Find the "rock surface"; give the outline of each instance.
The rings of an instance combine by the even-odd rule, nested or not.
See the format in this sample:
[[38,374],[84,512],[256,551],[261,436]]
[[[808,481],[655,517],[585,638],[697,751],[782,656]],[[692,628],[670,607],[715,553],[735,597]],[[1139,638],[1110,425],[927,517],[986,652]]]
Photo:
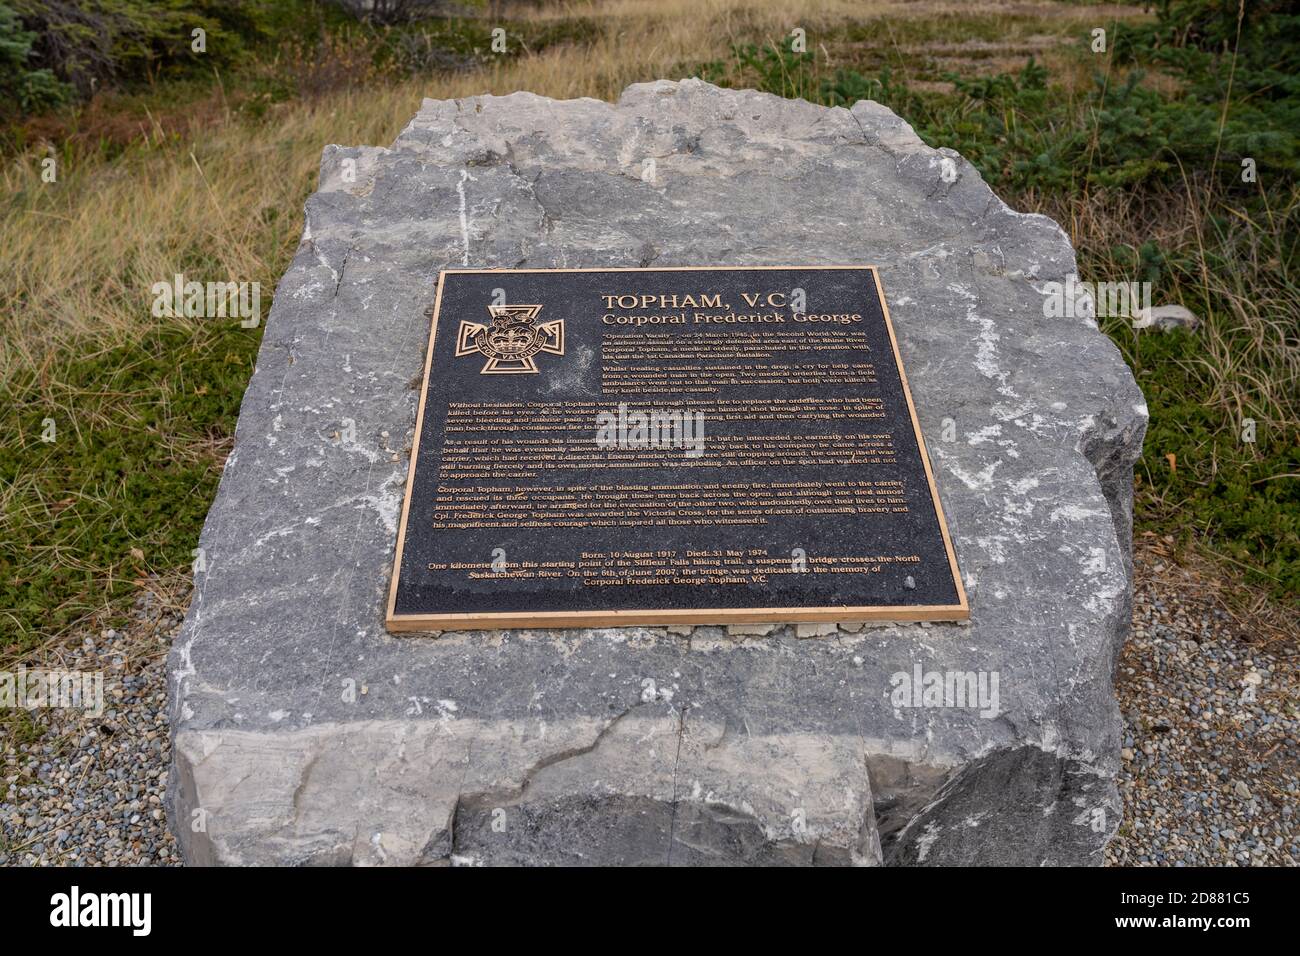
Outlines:
[[[1131,591],[1131,473],[1147,422],[1144,401],[1117,350],[1088,317],[1044,319],[1043,289],[1076,272],[1069,238],[1048,218],[1011,212],[957,153],[927,148],[901,119],[874,102],[833,110],[691,80],[631,86],[616,105],[516,95],[426,103],[390,149],[327,147],[299,252],[279,285],[224,476],[201,539],[206,565],[170,662],[174,751],[169,798],[178,839],[189,863],[579,863],[1097,863],[1119,820],[1115,781],[1121,739],[1111,675],[1128,626]],[[445,267],[551,267],[793,263],[878,265],[972,605],[970,625],[859,625],[799,640],[792,624],[761,637],[714,627],[485,632],[392,638],[381,622],[436,274]],[[898,686],[907,677],[959,672],[985,676],[983,706],[921,706]]]

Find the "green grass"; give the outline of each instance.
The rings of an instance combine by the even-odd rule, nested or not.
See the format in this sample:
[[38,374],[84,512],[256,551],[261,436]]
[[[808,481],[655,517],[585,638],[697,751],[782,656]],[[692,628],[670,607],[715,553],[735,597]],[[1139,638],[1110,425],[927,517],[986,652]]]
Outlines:
[[[0,486],[5,488],[6,545],[0,552],[0,608],[15,635],[18,652],[109,605],[120,613],[140,576],[187,566],[219,477],[218,463],[224,458],[261,334],[234,321],[213,320],[189,330],[177,328],[155,331],[138,343],[65,359],[54,375],[28,374],[6,383],[0,394]],[[57,431],[54,443],[41,441],[44,420],[53,418]]]

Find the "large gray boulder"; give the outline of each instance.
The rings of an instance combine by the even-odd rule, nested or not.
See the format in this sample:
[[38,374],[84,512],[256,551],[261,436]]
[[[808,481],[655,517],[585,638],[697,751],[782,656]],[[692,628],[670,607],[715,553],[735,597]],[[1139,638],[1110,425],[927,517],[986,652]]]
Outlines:
[[[529,95],[426,102],[390,148],[327,146],[299,251],[279,285],[218,495],[200,539],[206,563],[170,663],[174,764],[169,794],[175,831],[190,863],[643,863],[1094,864],[1121,817],[1115,784],[1120,728],[1111,675],[1130,617],[1131,477],[1147,420],[1143,398],[1117,350],[1088,317],[1044,318],[1043,291],[1077,270],[1069,238],[1049,218],[1010,211],[956,152],[927,148],[904,121],[875,102],[838,110],[690,81],[632,85],[616,104]],[[381,624],[436,276],[442,267],[878,264],[972,605],[970,624],[750,628],[529,630],[390,637]],[[899,676],[959,674],[997,681],[997,698],[962,707],[912,694]]]

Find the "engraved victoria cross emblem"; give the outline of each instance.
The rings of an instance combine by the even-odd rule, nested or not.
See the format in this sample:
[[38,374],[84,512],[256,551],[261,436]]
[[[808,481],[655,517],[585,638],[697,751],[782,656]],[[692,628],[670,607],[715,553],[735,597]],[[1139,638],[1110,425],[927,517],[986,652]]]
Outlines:
[[480,374],[508,374],[535,373],[539,371],[533,357],[540,353],[564,355],[564,319],[537,323],[541,305],[493,305],[488,307],[492,320],[490,327],[464,320],[460,324],[455,353],[457,357],[478,353],[488,358]]

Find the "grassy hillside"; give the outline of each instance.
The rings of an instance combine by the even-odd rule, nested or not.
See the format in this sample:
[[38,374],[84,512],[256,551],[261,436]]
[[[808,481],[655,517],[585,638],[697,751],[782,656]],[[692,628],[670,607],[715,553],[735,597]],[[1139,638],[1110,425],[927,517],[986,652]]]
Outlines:
[[[53,69],[27,108],[4,118],[0,266],[0,661],[14,661],[93,622],[112,623],[145,577],[185,574],[226,453],[261,332],[233,321],[152,316],[150,285],[173,277],[261,282],[264,309],[296,246],[324,144],[388,144],[422,98],[529,89],[547,95],[614,98],[629,81],[692,75],[840,105],[868,96],[899,110],[931,144],[959,148],[1013,206],[1053,214],[1075,239],[1086,280],[1153,281],[1156,302],[1183,303],[1203,320],[1196,332],[1136,331],[1118,320],[1108,324],[1148,397],[1153,421],[1138,476],[1138,528],[1215,556],[1226,576],[1240,575],[1292,603],[1300,592],[1300,408],[1297,280],[1296,26],[1280,14],[1237,31],[1236,4],[1176,3],[1157,20],[1137,8],[1063,3],[879,3],[711,0],[508,5],[502,20],[470,16],[389,27],[357,23],[324,4],[192,4],[212,20],[207,53],[194,54],[165,30],[154,53],[126,58],[95,81]],[[1257,181],[1241,182],[1241,158],[1256,159]],[[1107,29],[1107,52],[1090,50],[1093,28]],[[494,26],[506,29],[506,52],[490,49]],[[1256,442],[1240,441],[1245,418],[1256,420]],[[806,51],[791,47],[792,28],[806,31]]]

